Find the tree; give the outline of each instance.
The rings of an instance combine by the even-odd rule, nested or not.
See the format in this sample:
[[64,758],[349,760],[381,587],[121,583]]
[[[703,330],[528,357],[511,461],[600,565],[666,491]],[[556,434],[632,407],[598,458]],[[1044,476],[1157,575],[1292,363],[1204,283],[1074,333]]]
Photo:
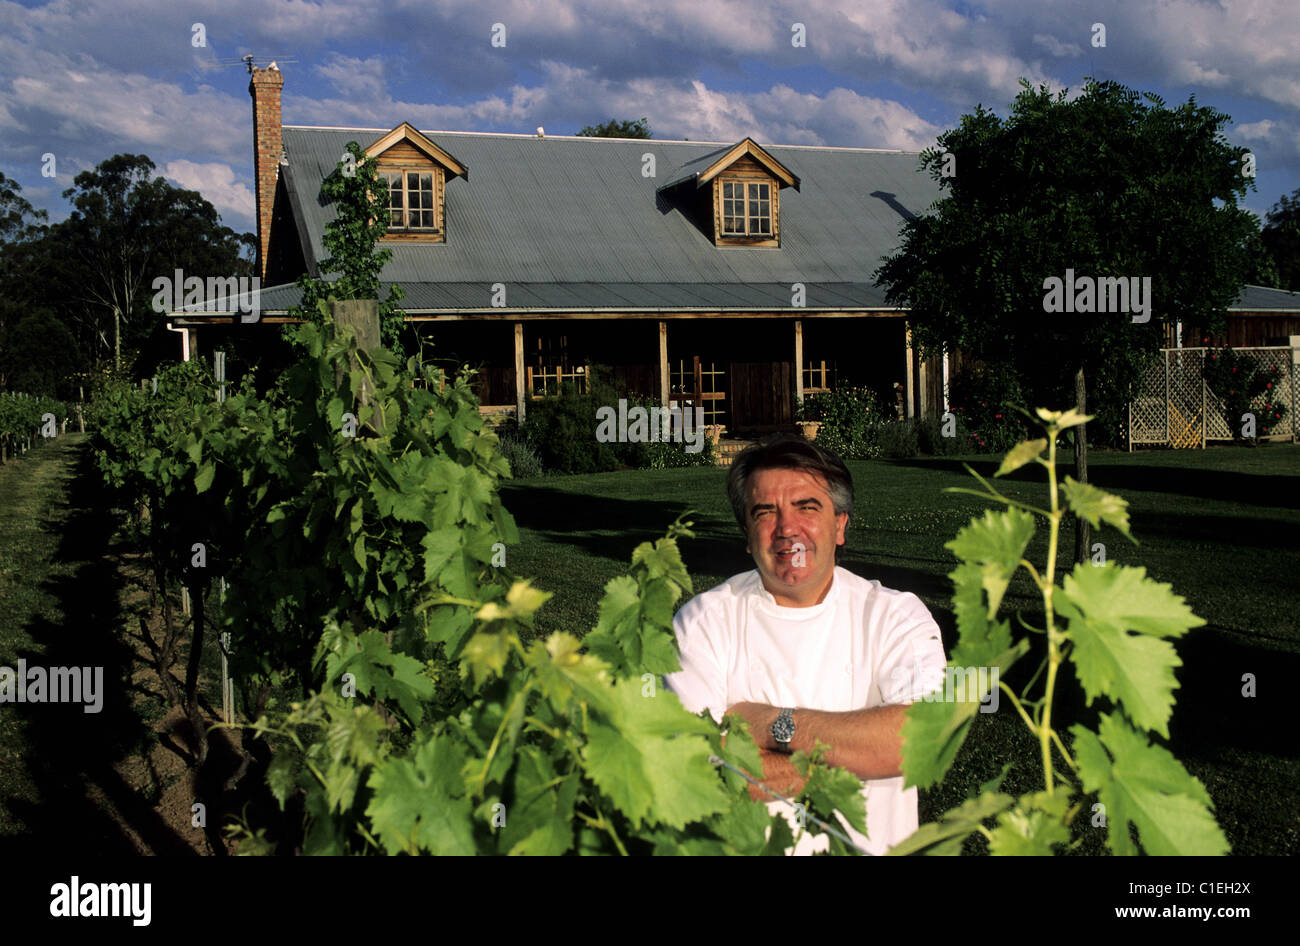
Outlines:
[[75,341],[67,328],[47,310],[38,310],[25,316],[7,330],[0,348],[0,377],[4,378],[8,387],[28,394],[64,398],[76,393],[70,387],[68,381],[70,363],[75,365]]
[[[28,290],[32,276],[32,269],[28,261],[31,243],[39,238],[45,231],[46,211],[36,209],[21,195],[21,185],[0,173],[0,353],[12,352],[10,332],[29,309]],[[5,357],[0,365],[0,389],[11,387],[11,382],[6,373],[6,366],[12,359]]]
[[[329,299],[379,299],[380,277],[383,268],[392,256],[391,247],[376,251],[375,246],[388,230],[389,198],[387,186],[379,177],[377,160],[366,155],[354,140],[346,145],[347,156],[323,182],[320,194],[335,203],[336,215],[325,227],[323,243],[329,256],[321,260],[318,267],[320,275],[336,274],[338,278],[332,281],[303,274],[296,283],[303,291],[302,299],[291,313],[306,321],[320,321],[322,314],[321,303]],[[401,332],[405,317],[398,305],[405,293],[400,285],[392,285],[386,299],[379,300],[381,344],[402,353]]]
[[[250,275],[251,263],[240,254],[250,238],[221,225],[219,213],[198,192],[180,189],[153,175],[155,165],[146,155],[120,154],[101,162],[95,169],[78,174],[63,196],[71,199],[74,209],[68,220],[50,231],[61,263],[58,275],[65,298],[89,308],[86,314],[102,347],[109,346],[99,319],[111,313],[114,367],[121,365],[123,327],[147,311],[153,294],[152,281],[157,275],[171,276],[175,268],[200,278]],[[146,336],[158,330],[157,322],[144,326]]]
[[1262,242],[1277,269],[1277,287],[1294,291],[1300,288],[1300,188],[1291,195],[1284,195],[1268,214],[1261,235]]
[[[1236,203],[1255,182],[1241,174],[1244,149],[1230,145],[1221,132],[1229,116],[1194,102],[1169,110],[1158,96],[1138,93],[1112,82],[1088,81],[1077,99],[1023,82],[1006,121],[980,106],[922,155],[921,164],[946,192],[928,213],[903,225],[901,250],[885,260],[876,274],[889,302],[909,307],[916,345],[927,355],[954,344],[981,361],[1011,364],[1032,404],[1087,406],[1087,378],[1103,393],[1099,421],[1117,422],[1138,368],[1162,344],[1161,320],[1178,319],[1219,327],[1253,266],[1248,250],[1259,223]],[[1134,278],[1150,320],[1121,311],[1098,312],[1098,295],[1077,296],[1068,288],[1072,312],[1054,311],[1049,280],[1064,282],[1069,269],[1073,276]],[[1076,479],[1087,480],[1087,440],[1082,425],[1075,435]],[[1089,524],[1078,521],[1075,561],[1089,557]],[[1106,300],[1124,303],[1114,286]]]
[[21,185],[0,172],[0,245],[32,238],[42,232],[44,221],[48,219],[46,211],[35,209],[21,194]]
[[643,117],[635,121],[627,120],[620,122],[613,119],[596,126],[585,126],[576,134],[580,136],[614,138],[649,139],[653,136],[647,125],[647,118]]

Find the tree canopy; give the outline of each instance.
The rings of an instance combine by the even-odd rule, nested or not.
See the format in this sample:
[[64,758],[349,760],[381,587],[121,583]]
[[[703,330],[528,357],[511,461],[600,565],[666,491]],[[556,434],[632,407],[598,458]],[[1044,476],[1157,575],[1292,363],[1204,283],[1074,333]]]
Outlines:
[[1300,188],[1289,195],[1284,195],[1268,214],[1261,235],[1263,244],[1276,267],[1277,281],[1272,285],[1292,291],[1300,290]]
[[602,124],[594,126],[585,126],[576,134],[580,136],[615,138],[646,139],[652,138],[652,134],[647,124],[648,119],[643,117],[636,121],[629,120],[619,121],[611,119]]
[[[1076,98],[1023,84],[1006,120],[979,106],[922,155],[921,164],[946,192],[927,213],[903,224],[901,249],[883,262],[876,275],[890,303],[908,307],[916,344],[928,355],[953,344],[974,358],[1012,369],[1032,406],[1085,408],[1085,378],[1101,393],[1098,422],[1114,437],[1137,369],[1162,344],[1162,320],[1179,319],[1207,327],[1222,326],[1227,307],[1257,267],[1259,221],[1237,203],[1255,182],[1242,174],[1245,149],[1231,145],[1221,132],[1229,116],[1191,100],[1172,110],[1156,95],[1139,93],[1113,82],[1089,80]],[[1150,319],[1124,311],[1099,311],[1101,300],[1049,312],[1049,279],[1064,281],[1069,277],[1122,278],[1139,291],[1149,285]],[[1080,474],[1086,475],[1086,453],[1079,451]]]
[[[71,299],[83,305],[101,343],[108,344],[103,321],[112,318],[114,364],[121,364],[122,324],[138,321],[148,313],[152,280],[159,275],[171,276],[175,268],[200,277],[250,275],[251,263],[240,255],[246,242],[230,228],[221,225],[217,210],[197,192],[173,187],[165,178],[152,176],[156,165],[145,155],[118,154],[79,174],[62,196],[71,200],[74,210],[68,219],[51,233],[61,252],[60,283]],[[155,327],[146,325],[146,336]]]

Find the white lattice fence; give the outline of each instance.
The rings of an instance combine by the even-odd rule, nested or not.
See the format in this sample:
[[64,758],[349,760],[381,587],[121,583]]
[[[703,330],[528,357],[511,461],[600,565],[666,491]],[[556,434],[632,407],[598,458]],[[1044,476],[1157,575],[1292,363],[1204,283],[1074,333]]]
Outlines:
[[[1226,416],[1223,398],[1206,384],[1204,368],[1208,350],[1203,348],[1162,349],[1161,357],[1140,375],[1129,411],[1129,448],[1136,444],[1160,444],[1178,448],[1201,447],[1208,441],[1231,441],[1234,433]],[[1294,440],[1296,432],[1295,412],[1300,381],[1296,376],[1291,347],[1235,348],[1235,353],[1266,374],[1277,368],[1277,380],[1270,389],[1252,400],[1250,409],[1255,415],[1260,440]],[[1276,404],[1285,405],[1286,411],[1277,411]]]

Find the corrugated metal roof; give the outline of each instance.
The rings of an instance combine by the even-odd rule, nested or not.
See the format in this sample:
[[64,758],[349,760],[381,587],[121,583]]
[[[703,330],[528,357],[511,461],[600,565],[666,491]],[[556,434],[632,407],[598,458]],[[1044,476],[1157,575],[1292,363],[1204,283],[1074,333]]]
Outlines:
[[[682,309],[733,311],[737,312],[787,310],[793,313],[791,285],[786,283],[702,284],[601,282],[575,283],[507,283],[506,308],[492,306],[493,287],[487,283],[422,283],[401,283],[406,295],[399,305],[410,314],[434,314],[443,310],[481,311],[487,314],[536,309],[571,311],[598,310],[643,310],[649,313]],[[811,312],[830,309],[889,309],[880,290],[851,283],[805,284],[805,308]],[[261,313],[280,314],[301,300],[301,292],[294,284],[265,288],[257,295]],[[386,297],[390,283],[381,284],[381,298]]]
[[[937,184],[919,171],[917,153],[783,146],[764,147],[802,179],[802,192],[785,189],[781,195],[781,248],[719,247],[657,192],[662,183],[695,173],[727,149],[708,143],[431,132],[427,137],[458,156],[472,171],[472,180],[451,179],[446,188],[446,244],[388,244],[394,253],[380,278],[404,286],[409,310],[485,307],[492,283],[505,283],[509,308],[727,308],[747,306],[791,309],[791,284],[802,281],[808,288],[807,306],[883,306],[883,294],[871,281],[882,258],[895,250],[905,213],[923,213],[940,194]],[[322,236],[335,211],[319,199],[320,182],[333,170],[350,139],[365,147],[383,134],[372,129],[322,129],[285,126],[282,140],[288,156],[287,189],[309,246],[304,247],[310,266],[323,256]],[[642,177],[643,154],[655,154],[657,177]]]
[[1285,311],[1289,310],[1300,311],[1300,293],[1250,285],[1246,285],[1229,310],[1255,311],[1274,310]]
[[661,189],[671,188],[689,179],[695,178],[729,150],[727,146],[710,152],[697,158],[688,161],[677,169],[669,180],[667,184],[662,185]]

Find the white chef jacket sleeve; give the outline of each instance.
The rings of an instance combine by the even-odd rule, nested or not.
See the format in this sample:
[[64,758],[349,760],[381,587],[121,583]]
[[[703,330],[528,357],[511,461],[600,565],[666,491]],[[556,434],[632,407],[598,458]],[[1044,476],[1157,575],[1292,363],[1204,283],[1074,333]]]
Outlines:
[[681,670],[665,676],[665,684],[674,693],[689,712],[697,714],[707,708],[719,725],[727,708],[727,695],[725,647],[725,620],[705,613],[700,595],[683,605],[674,617],[673,625],[679,651]]
[[885,704],[899,704],[920,701],[926,693],[942,687],[947,659],[943,646],[939,627],[928,610],[918,597],[911,593],[902,593],[897,596],[889,615],[885,639],[876,673]]

